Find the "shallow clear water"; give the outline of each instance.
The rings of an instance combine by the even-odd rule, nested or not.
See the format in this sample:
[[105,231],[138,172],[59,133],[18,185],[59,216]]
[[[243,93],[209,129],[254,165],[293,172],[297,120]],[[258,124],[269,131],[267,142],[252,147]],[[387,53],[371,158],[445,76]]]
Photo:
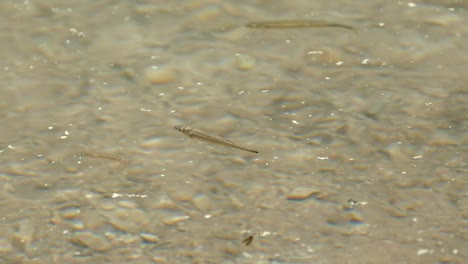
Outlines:
[[[11,263],[266,263],[467,263],[468,174],[467,158],[468,132],[468,93],[466,71],[468,63],[467,6],[465,1],[312,1],[298,1],[183,1],[1,1],[0,6],[1,83],[0,106],[0,194],[2,210],[0,221],[0,260]],[[354,26],[356,32],[341,28],[261,29],[244,28],[247,22],[280,19],[322,20]],[[254,154],[189,138],[172,127],[183,123],[260,151]],[[248,247],[241,242],[251,234],[253,241]]]

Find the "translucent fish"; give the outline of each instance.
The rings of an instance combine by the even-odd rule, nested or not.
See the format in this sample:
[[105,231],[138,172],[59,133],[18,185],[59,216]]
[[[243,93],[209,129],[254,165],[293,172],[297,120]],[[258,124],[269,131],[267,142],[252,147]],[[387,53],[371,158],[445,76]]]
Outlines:
[[250,152],[254,153],[258,153],[258,151],[250,148],[239,145],[228,140],[222,137],[214,135],[204,131],[181,125],[178,125],[174,127],[174,128],[190,137],[196,138],[210,142],[230,147]]
[[119,162],[122,166],[126,167],[128,165],[128,161],[121,157],[110,153],[99,152],[95,151],[88,151],[80,153],[81,156],[86,156],[90,157],[107,159],[112,160]]
[[353,27],[348,25],[324,21],[306,20],[280,20],[276,21],[262,21],[252,22],[244,25],[249,28],[268,29],[278,29],[299,28],[325,27],[336,27],[348,29],[354,31]]

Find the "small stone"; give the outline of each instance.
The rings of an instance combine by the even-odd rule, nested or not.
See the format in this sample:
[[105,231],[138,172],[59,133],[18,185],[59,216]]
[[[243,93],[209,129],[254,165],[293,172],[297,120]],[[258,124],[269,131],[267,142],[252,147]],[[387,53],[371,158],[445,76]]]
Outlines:
[[61,212],[61,216],[65,219],[72,219],[78,217],[78,216],[80,213],[80,209],[77,207],[67,207],[69,208],[64,208]]
[[256,62],[255,58],[249,55],[243,54],[236,54],[236,62],[238,69],[243,70],[249,70],[256,66]]
[[442,264],[446,264],[455,263],[454,261],[454,257],[449,255],[445,255],[440,257],[439,256],[438,262]]
[[192,187],[188,185],[178,185],[180,186],[175,186],[174,188],[170,190],[170,197],[181,202],[187,202],[191,201],[194,195],[194,191]]
[[404,149],[404,148],[401,142],[394,142],[385,147],[384,151],[390,156],[392,160],[399,161],[405,161],[409,159],[408,155],[405,154]]
[[431,23],[437,25],[448,27],[463,23],[462,21],[462,17],[461,17],[455,12],[447,12],[449,13],[442,12],[438,12],[432,14],[428,16],[424,16],[424,17],[428,23]]
[[335,64],[340,61],[344,61],[344,56],[339,50],[330,48],[320,48],[322,49],[312,50],[308,50],[305,55],[305,62],[309,65],[328,65]]
[[359,212],[355,211],[350,211],[348,214],[349,221],[352,223],[356,224],[363,223],[364,221],[363,217]]
[[156,84],[163,84],[173,82],[176,78],[176,72],[172,69],[167,67],[151,66],[145,70],[145,76],[147,80],[151,83]]
[[157,256],[154,256],[152,259],[153,262],[161,264],[164,264],[171,263],[167,261],[166,258]]
[[131,244],[132,244],[140,240],[137,235],[125,234],[127,235],[120,236],[119,241],[123,242],[123,243],[128,245]]
[[212,210],[214,206],[211,200],[207,195],[203,194],[198,194],[193,197],[192,201],[195,207],[199,209],[201,211],[206,212]]
[[459,142],[455,137],[451,135],[446,131],[435,131],[437,132],[432,132],[429,142],[431,146],[453,146],[458,144]]
[[359,225],[353,225],[352,228],[350,228],[348,233],[345,235],[366,235],[368,234],[370,229],[370,225],[368,224],[361,224]]
[[75,230],[83,230],[85,229],[84,224],[81,220],[77,219],[73,219],[70,224],[71,228]]
[[11,251],[12,250],[12,246],[10,242],[5,238],[0,238],[0,253],[6,253]]
[[306,199],[315,194],[319,193],[319,190],[314,188],[304,187],[298,187],[290,192],[287,196],[287,199],[290,200],[302,200]]
[[113,202],[115,201],[111,201],[107,200],[100,203],[102,204],[99,205],[101,209],[106,210],[106,211],[115,209],[117,207],[115,203]]
[[238,208],[244,208],[245,206],[237,197],[231,194],[229,194],[229,197],[233,205],[237,207]]
[[107,241],[107,239],[101,236],[96,235],[90,232],[77,232],[76,234],[75,232],[74,240],[79,243],[91,249],[99,252],[103,252],[108,250],[111,248],[111,244]]
[[142,227],[146,225],[150,222],[148,217],[145,212],[139,209],[118,208],[114,210],[109,212],[103,212],[102,214],[107,217],[108,221],[116,228],[122,231],[130,233],[135,233],[140,231]]
[[388,207],[386,209],[389,214],[390,215],[395,218],[404,218],[409,217],[409,212],[403,210],[395,207]]
[[29,244],[33,241],[35,229],[33,224],[31,220],[27,219],[24,219],[17,222],[17,232],[14,233],[14,238],[23,246],[29,246]]
[[195,18],[197,22],[205,22],[212,21],[216,18],[223,14],[223,13],[220,7],[216,5],[209,5],[199,10],[195,13],[194,20]]
[[137,208],[137,204],[133,201],[126,200],[122,200],[118,202],[118,205],[125,208]]
[[57,192],[54,197],[53,200],[55,203],[66,202],[71,201],[75,199],[79,199],[82,196],[81,189],[77,188],[78,189],[67,189],[60,191]]
[[164,219],[163,218],[163,223],[167,225],[174,225],[178,223],[186,220],[190,218],[189,216],[181,215],[178,215],[174,216],[168,217]]
[[179,208],[175,202],[170,198],[168,196],[164,195],[165,196],[161,196],[158,201],[156,201],[154,205],[156,207],[154,208],[165,209],[174,210]]
[[148,233],[142,232],[144,233],[140,233],[140,236],[144,241],[149,242],[155,243],[159,241],[160,240],[158,236],[150,233]]
[[134,250],[136,251],[131,253],[128,255],[128,260],[136,260],[140,259],[143,255],[142,250],[140,249],[136,249],[138,250]]

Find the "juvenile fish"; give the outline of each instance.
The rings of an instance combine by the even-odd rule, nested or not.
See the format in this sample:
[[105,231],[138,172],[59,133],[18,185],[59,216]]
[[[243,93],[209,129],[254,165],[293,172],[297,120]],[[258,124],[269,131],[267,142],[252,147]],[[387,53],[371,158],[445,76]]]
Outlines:
[[251,235],[249,236],[242,241],[245,245],[246,246],[250,245],[253,240],[253,236]]
[[250,148],[239,145],[228,140],[222,137],[214,135],[204,131],[181,125],[176,125],[174,128],[190,137],[201,139],[210,142],[242,150],[254,153],[258,153],[258,151]]
[[128,166],[128,161],[121,157],[113,154],[101,152],[91,151],[88,151],[80,153],[81,156],[85,156],[99,158],[107,159],[116,161],[120,163],[121,165],[125,167]]
[[262,21],[252,22],[244,25],[249,28],[268,29],[278,29],[299,28],[322,27],[336,27],[348,29],[354,31],[354,28],[348,25],[324,21],[306,20],[280,20],[276,21]]

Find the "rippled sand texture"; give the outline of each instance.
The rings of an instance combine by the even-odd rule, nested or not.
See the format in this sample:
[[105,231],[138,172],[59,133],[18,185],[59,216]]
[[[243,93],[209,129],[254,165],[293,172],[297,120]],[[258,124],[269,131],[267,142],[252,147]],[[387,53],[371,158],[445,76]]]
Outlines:
[[[0,263],[376,263],[468,263],[468,170],[467,163],[468,129],[468,78],[466,72],[468,60],[468,7],[465,1],[226,1],[0,1],[0,111]],[[249,22],[275,20],[317,20],[352,26],[356,32],[341,28],[260,29],[243,27]],[[257,154],[212,144],[187,137],[172,127],[184,124],[259,150]]]

